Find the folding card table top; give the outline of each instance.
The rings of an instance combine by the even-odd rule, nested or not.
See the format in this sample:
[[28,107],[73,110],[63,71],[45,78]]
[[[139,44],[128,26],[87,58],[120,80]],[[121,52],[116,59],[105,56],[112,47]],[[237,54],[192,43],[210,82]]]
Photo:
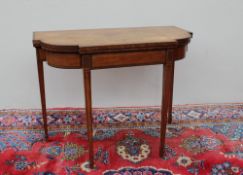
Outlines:
[[90,167],[94,168],[93,147],[92,111],[91,84],[91,70],[100,69],[145,65],[163,64],[163,90],[161,117],[160,157],[164,155],[164,146],[167,120],[170,124],[172,121],[172,108],[174,69],[174,65],[175,61],[184,58],[187,48],[189,42],[192,37],[192,33],[174,26],[157,26],[155,27],[118,28],[102,29],[88,29],[76,30],[56,31],[34,32],[33,39],[33,44],[37,52],[37,59],[39,82],[41,97],[43,119],[46,139],[48,139],[48,135],[46,111],[45,89],[44,80],[43,62],[45,61],[51,66],[59,68],[76,69],[83,69],[85,97],[85,103],[89,148]]

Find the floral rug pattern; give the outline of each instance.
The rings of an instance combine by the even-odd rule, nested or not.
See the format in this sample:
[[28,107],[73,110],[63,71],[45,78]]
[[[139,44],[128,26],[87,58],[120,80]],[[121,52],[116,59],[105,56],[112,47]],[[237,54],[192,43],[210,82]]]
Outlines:
[[98,174],[109,175],[178,175],[176,174],[203,175],[243,175],[243,104],[208,104],[206,105],[178,105],[173,108],[173,124],[167,126],[166,137],[165,154],[163,158],[159,158],[159,135],[160,111],[159,107],[139,107],[94,109],[93,115],[95,124],[94,137],[94,148],[95,170],[89,169],[88,158],[87,136],[85,126],[85,115],[84,110],[75,108],[53,109],[48,109],[48,122],[50,139],[47,143],[43,138],[42,119],[40,110],[0,110],[0,175],[18,175],[22,174],[39,175],[94,175]]

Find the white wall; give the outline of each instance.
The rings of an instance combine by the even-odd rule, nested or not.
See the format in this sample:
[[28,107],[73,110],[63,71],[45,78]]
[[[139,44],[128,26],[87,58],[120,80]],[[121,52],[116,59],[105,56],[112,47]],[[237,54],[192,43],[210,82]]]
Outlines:
[[[32,43],[32,31],[67,29],[115,27],[166,25],[175,25],[192,31],[194,35],[185,59],[176,63],[174,97],[174,104],[198,103],[233,102],[243,102],[243,43],[243,0],[131,0],[12,0],[0,0],[0,108],[40,108],[40,103],[35,53]],[[159,105],[161,100],[161,83],[162,65],[152,66],[102,70],[94,71],[92,75],[93,79],[93,100],[95,106]],[[81,70],[62,70],[45,66],[47,103],[48,107],[57,107],[70,106],[75,107],[84,105],[82,75]]]

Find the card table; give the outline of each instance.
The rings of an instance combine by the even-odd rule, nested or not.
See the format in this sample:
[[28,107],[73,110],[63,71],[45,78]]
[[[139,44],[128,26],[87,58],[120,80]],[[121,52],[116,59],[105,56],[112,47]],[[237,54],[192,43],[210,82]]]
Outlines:
[[74,30],[54,31],[34,32],[33,37],[33,44],[36,49],[39,84],[42,108],[42,114],[46,141],[48,138],[48,133],[44,77],[43,62],[47,62],[48,65],[58,68],[67,69],[83,69],[85,102],[85,108],[87,123],[87,128],[89,155],[90,168],[94,167],[93,133],[92,122],[92,107],[91,84],[91,70],[133,66],[148,65],[163,64],[163,80],[161,114],[160,143],[160,156],[163,156],[164,152],[165,136],[167,122],[172,123],[172,103],[173,93],[174,71],[175,61],[179,60],[185,57],[187,46],[192,37],[192,33],[174,26],[155,26],[151,27],[118,28],[98,29],[88,29]]

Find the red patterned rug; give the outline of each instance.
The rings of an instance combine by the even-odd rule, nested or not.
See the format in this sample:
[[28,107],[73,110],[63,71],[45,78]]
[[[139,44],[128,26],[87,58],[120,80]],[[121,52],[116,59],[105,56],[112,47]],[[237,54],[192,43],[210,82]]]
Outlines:
[[162,159],[159,156],[159,133],[160,111],[159,107],[129,108],[115,108],[95,109],[94,112],[95,131],[94,135],[95,155],[95,171],[88,168],[88,161],[87,139],[85,125],[84,109],[67,108],[65,109],[48,109],[48,116],[50,141],[46,143],[43,139],[42,120],[40,110],[0,110],[0,175],[7,175],[23,174],[38,175],[96,175],[100,174],[109,175],[171,175],[176,174],[187,175],[205,175],[209,174],[216,175],[226,175],[243,174],[243,104],[221,104],[219,105],[187,105],[175,106],[173,109],[173,124],[168,125],[166,136],[165,155]]

